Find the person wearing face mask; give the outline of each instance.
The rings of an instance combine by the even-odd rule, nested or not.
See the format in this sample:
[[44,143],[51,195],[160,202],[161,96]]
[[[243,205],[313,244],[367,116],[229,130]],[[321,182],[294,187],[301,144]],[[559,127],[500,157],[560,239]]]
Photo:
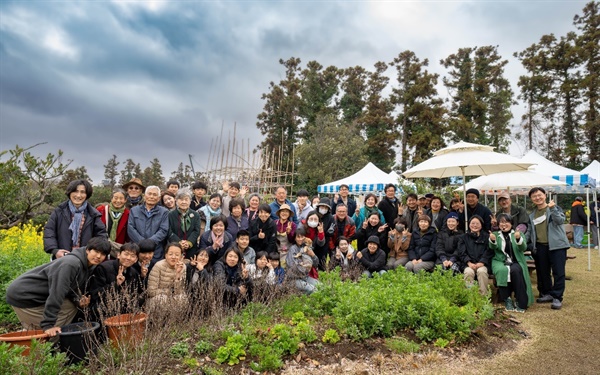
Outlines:
[[[523,272],[528,269],[524,254],[527,244],[523,234],[518,230],[513,230],[512,225],[513,219],[510,214],[502,213],[496,217],[500,231],[489,234],[489,246],[494,252],[494,256],[491,262],[492,270],[495,277],[500,300],[505,301],[506,311],[524,312],[526,308],[534,303],[533,293],[528,272]],[[510,295],[514,292],[515,298],[515,304]]]
[[390,270],[394,269],[400,266],[404,267],[409,260],[407,251],[409,246],[412,235],[413,234],[408,231],[406,219],[403,217],[397,217],[394,221],[394,228],[388,232],[388,246],[390,250],[387,264],[387,268]]
[[319,203],[316,208],[320,221],[323,225],[324,230],[327,244],[330,255],[331,255],[335,247],[333,246],[332,239],[336,230],[336,223],[334,218],[331,212],[330,200],[325,197],[320,199]]
[[464,268],[463,273],[467,287],[473,287],[475,278],[478,281],[480,294],[487,295],[489,274],[488,272],[490,261],[493,255],[493,251],[489,247],[489,232],[484,231],[484,219],[477,215],[469,217],[469,232],[462,235],[459,240],[458,245],[458,253],[461,264]]
[[461,272],[463,268],[460,265],[458,257],[458,242],[464,231],[459,226],[459,215],[455,212],[449,212],[445,219],[446,224],[438,233],[438,237],[436,245],[437,264],[444,270],[452,270],[456,274]]
[[323,224],[320,220],[319,214],[315,211],[313,211],[308,214],[306,221],[302,226],[306,228],[306,237],[312,241],[312,247],[319,260],[318,270],[325,270],[326,260],[329,248],[327,243]]

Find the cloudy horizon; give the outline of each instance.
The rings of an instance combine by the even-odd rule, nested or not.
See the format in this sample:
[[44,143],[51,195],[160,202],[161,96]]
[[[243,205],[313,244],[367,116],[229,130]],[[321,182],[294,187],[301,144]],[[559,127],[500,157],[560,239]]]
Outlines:
[[[76,2],[34,1],[3,1],[0,5],[0,150],[48,142],[34,150],[39,155],[63,149],[66,159],[74,159],[72,167],[85,166],[95,185],[103,180],[104,164],[115,153],[122,165],[129,157],[144,168],[155,156],[160,160],[165,178],[192,154],[197,171],[205,169],[211,143],[220,133],[224,123],[224,142],[237,123],[237,142],[249,140],[252,148],[261,143],[262,137],[255,124],[264,104],[260,96],[268,91],[270,81],[278,82],[285,74],[278,60],[299,57],[303,65],[312,60],[342,68],[360,65],[371,71],[376,61],[389,62],[403,50],[413,50],[420,59],[429,59],[429,70],[444,76],[445,70],[438,62],[463,47],[498,45],[501,56],[510,61],[505,70],[516,97],[518,76],[525,72],[512,54],[537,42],[542,35],[553,33],[559,37],[574,29],[572,18],[580,13],[587,1],[387,1],[383,2],[299,1],[278,2],[270,1],[112,1]],[[513,125],[520,122],[520,108],[515,105]],[[514,146],[510,153],[522,153],[521,146]]]

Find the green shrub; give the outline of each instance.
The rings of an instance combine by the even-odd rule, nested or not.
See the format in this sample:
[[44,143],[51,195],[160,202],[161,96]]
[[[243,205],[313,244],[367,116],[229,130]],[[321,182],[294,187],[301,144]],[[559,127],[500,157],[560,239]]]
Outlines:
[[402,337],[397,338],[388,338],[385,340],[385,344],[388,348],[396,353],[400,354],[409,353],[414,353],[420,351],[420,345],[417,343]]
[[276,349],[270,346],[262,346],[263,349],[258,353],[259,362],[252,362],[250,366],[254,371],[262,372],[269,371],[275,371],[280,369],[284,364],[282,358],[282,354]]
[[185,357],[189,355],[189,348],[187,343],[185,342],[180,341],[175,343],[171,346],[171,347],[169,351],[170,355],[175,358],[181,358]]
[[209,352],[214,346],[211,342],[203,340],[201,340],[196,343],[195,348],[195,352],[199,354],[203,354]]
[[310,343],[315,341],[316,339],[317,341],[317,336],[312,326],[307,321],[305,322],[299,322],[294,329],[294,333],[297,334],[302,342]]
[[218,348],[216,355],[216,361],[221,364],[226,363],[229,365],[233,365],[238,364],[241,360],[245,360],[246,353],[245,351],[246,341],[242,334],[235,334],[228,338],[226,344]]
[[327,343],[334,344],[340,341],[340,337],[337,331],[333,329],[330,329],[326,330],[322,338],[322,342]]
[[26,356],[21,355],[25,348],[17,345],[12,347],[8,343],[0,342],[0,368],[3,374],[33,374],[56,375],[66,373],[67,369],[66,365],[67,361],[65,353],[53,353],[52,344],[47,342],[41,343],[36,340],[32,340],[30,350],[30,354]]

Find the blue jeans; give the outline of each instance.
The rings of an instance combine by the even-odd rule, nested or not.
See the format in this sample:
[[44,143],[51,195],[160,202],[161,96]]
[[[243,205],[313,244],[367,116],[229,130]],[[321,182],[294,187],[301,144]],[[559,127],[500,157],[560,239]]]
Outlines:
[[584,235],[584,227],[580,225],[573,225],[573,227],[574,243],[575,247],[581,248]]

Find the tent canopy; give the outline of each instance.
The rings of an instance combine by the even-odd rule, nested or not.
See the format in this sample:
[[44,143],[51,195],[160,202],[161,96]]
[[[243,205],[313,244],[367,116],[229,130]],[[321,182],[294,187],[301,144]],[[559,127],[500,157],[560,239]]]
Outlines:
[[391,174],[386,173],[374,165],[374,164],[370,162],[359,171],[352,175],[339,180],[318,186],[318,193],[335,193],[339,191],[339,186],[345,184],[349,186],[349,191],[353,193],[361,193],[382,191],[387,183],[392,183],[398,187],[398,179]]
[[600,162],[596,160],[594,160],[586,167],[580,172],[586,174],[587,174],[592,178],[596,180],[597,182],[600,181]]
[[595,186],[595,181],[587,174],[561,166],[543,157],[533,150],[529,150],[523,157],[522,160],[536,164],[528,169],[553,178],[557,180],[566,182],[568,186],[564,187],[557,187],[557,190],[564,192],[577,192],[578,187],[585,187],[586,185]]

